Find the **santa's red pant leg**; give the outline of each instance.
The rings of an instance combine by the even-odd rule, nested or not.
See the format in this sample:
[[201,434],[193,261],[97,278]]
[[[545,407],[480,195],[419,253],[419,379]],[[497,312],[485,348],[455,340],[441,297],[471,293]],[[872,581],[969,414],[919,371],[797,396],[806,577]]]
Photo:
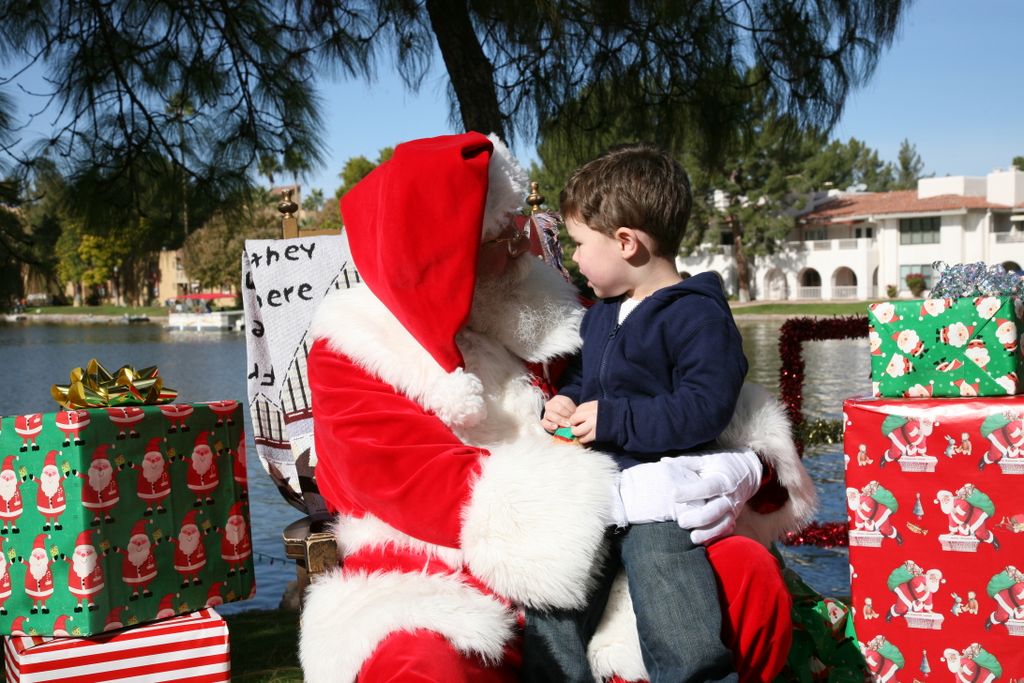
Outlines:
[[361,683],[438,683],[515,683],[518,679],[512,666],[486,667],[479,659],[461,654],[442,636],[434,632],[423,630],[394,632],[386,638],[363,665],[358,678]]

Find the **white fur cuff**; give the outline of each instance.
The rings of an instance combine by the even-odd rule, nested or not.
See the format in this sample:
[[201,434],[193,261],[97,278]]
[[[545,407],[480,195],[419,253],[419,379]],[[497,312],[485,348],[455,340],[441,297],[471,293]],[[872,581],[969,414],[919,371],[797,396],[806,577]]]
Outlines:
[[554,443],[544,436],[521,438],[513,444],[492,449],[491,457],[483,458],[481,476],[474,485],[471,500],[464,510],[461,544],[466,562],[472,573],[501,595],[534,608],[579,608],[585,601],[611,506],[610,492],[617,469],[611,459],[602,453]]

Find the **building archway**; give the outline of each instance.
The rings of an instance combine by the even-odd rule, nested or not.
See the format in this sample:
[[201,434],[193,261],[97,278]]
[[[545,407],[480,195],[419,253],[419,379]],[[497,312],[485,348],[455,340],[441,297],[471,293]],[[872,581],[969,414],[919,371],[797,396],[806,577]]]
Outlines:
[[789,298],[788,291],[788,286],[785,274],[778,268],[773,268],[766,273],[763,284],[764,298],[770,300],[785,300]]
[[832,290],[832,299],[853,299],[857,297],[857,277],[853,270],[845,266],[837,268],[833,273],[831,278]]
[[798,278],[798,283],[797,298],[802,299],[821,299],[821,285],[822,281],[820,273],[813,268],[806,268],[799,273]]

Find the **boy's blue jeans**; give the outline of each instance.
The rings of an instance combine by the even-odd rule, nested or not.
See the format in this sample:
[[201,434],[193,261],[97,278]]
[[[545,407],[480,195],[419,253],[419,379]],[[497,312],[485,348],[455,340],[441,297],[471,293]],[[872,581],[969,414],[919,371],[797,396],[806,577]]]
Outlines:
[[586,649],[604,611],[611,586],[620,565],[625,568],[639,633],[643,659],[652,683],[695,681],[737,681],[732,654],[721,640],[722,613],[716,580],[704,547],[693,543],[689,531],[679,528],[673,521],[632,526],[609,533],[610,549],[589,604],[581,610],[526,611],[521,680],[542,682],[593,683],[594,679],[586,657]]

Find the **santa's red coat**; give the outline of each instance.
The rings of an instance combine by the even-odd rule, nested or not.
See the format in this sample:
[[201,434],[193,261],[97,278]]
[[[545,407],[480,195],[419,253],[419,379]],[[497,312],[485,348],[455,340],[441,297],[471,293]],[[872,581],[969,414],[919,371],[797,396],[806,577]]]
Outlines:
[[187,485],[190,490],[197,495],[206,494],[216,489],[219,483],[218,471],[216,463],[216,456],[213,456],[209,469],[200,474],[194,467],[190,466],[187,473]]
[[37,508],[42,516],[49,518],[57,517],[65,511],[66,507],[66,500],[65,491],[63,485],[58,485],[57,489],[50,495],[44,492],[41,484],[37,491]]
[[[604,532],[603,513],[615,465],[599,453],[555,444],[539,427],[540,399],[519,360],[481,336],[466,343],[481,356],[467,355],[467,367],[491,367],[498,383],[493,394],[460,371],[444,373],[394,320],[380,324],[385,313],[365,289],[343,293],[344,303],[325,302],[320,315],[337,315],[314,324],[315,342],[307,359],[314,411],[318,486],[339,515],[338,537],[345,554],[342,570],[309,589],[300,651],[307,681],[355,677],[368,681],[383,680],[394,667],[442,662],[445,643],[460,642],[457,667],[469,667],[474,655],[506,663],[488,670],[499,681],[515,663],[507,648],[514,646],[515,605],[525,603],[539,608],[581,605],[593,558]],[[726,597],[724,629],[744,681],[770,680],[785,662],[791,637],[790,600],[773,557],[762,546],[742,537],[714,544],[710,556]],[[416,632],[415,645],[392,646],[401,633]],[[475,437],[492,439],[488,448],[473,445]],[[444,602],[444,613],[431,606]]]
[[93,571],[85,577],[81,577],[76,574],[73,564],[69,564],[68,579],[68,589],[71,594],[79,598],[85,598],[95,594],[103,590],[104,586],[104,576],[101,564],[98,561]]
[[148,480],[140,467],[137,482],[137,494],[140,499],[149,503],[160,502],[170,494],[171,485],[166,466],[158,478],[154,481]]
[[87,474],[80,474],[84,481],[81,490],[81,496],[83,507],[95,512],[106,512],[113,508],[119,501],[119,490],[116,477],[116,473],[113,473],[109,482],[105,487],[99,490],[94,489],[89,483],[89,479]]
[[181,550],[179,545],[176,543],[174,558],[174,567],[177,572],[184,574],[194,574],[201,570],[206,564],[206,550],[201,540],[191,553],[186,553]]
[[0,518],[6,522],[12,522],[17,520],[21,515],[23,511],[23,503],[20,488],[15,490],[12,496],[7,499],[0,498]]
[[248,534],[243,534],[242,538],[236,543],[229,540],[226,534],[222,533],[221,548],[221,555],[224,560],[230,563],[238,563],[250,557],[252,553],[251,542]]
[[52,571],[48,565],[45,573],[40,579],[33,576],[30,569],[26,568],[24,583],[25,592],[32,600],[44,600],[49,598],[54,592],[54,584]]
[[122,579],[124,583],[131,586],[146,585],[152,581],[157,575],[157,569],[154,556],[151,551],[140,565],[133,564],[125,552],[122,564]]

